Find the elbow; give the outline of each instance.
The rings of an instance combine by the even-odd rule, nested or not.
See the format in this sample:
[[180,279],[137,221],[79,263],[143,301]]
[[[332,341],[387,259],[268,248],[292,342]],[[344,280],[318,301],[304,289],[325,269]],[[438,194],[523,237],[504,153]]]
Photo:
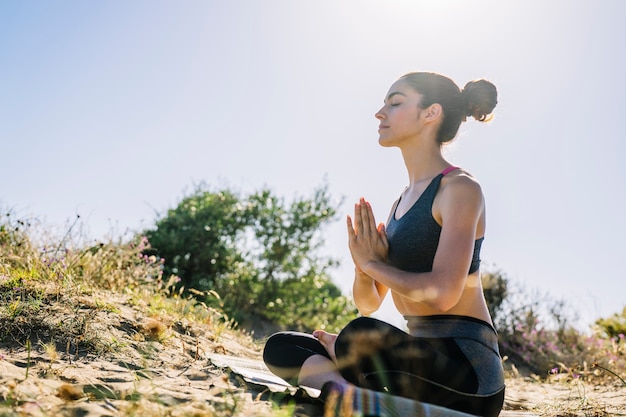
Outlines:
[[374,313],[377,310],[375,309],[362,309],[357,307],[358,312],[362,315],[361,316],[367,317]]
[[430,303],[431,307],[438,311],[439,313],[444,314],[451,310],[458,302],[458,300],[450,300],[446,297],[441,299],[435,300],[436,301]]
[[447,291],[443,291],[441,296],[436,299],[432,304],[434,308],[438,309],[440,313],[446,313],[452,309],[458,304],[462,297],[463,288],[458,289],[448,289]]
[[356,307],[359,313],[363,316],[369,316],[373,313],[377,311],[379,307],[379,305],[373,304],[359,303],[355,302]]
[[457,305],[461,297],[462,296],[455,291],[451,291],[445,287],[437,286],[432,286],[426,288],[412,291],[409,298],[417,302],[426,304],[428,305],[439,313],[443,314],[449,311]]

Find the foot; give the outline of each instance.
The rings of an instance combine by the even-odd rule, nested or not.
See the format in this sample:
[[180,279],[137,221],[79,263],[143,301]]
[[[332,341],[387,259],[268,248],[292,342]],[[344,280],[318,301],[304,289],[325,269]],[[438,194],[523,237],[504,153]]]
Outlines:
[[335,347],[335,342],[337,338],[337,334],[328,333],[322,330],[315,330],[312,335],[317,338],[324,347],[334,362],[336,362]]

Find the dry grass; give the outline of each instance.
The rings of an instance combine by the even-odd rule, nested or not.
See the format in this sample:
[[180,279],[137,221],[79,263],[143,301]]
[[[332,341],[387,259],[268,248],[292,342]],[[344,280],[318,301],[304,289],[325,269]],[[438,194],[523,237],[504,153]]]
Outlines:
[[206,353],[213,352],[258,357],[260,347],[248,334],[234,330],[232,322],[220,312],[191,297],[172,291],[173,281],[162,282],[162,261],[141,255],[147,244],[144,239],[118,240],[75,249],[59,244],[31,244],[27,222],[10,223],[5,220],[0,231],[0,416],[37,415],[99,415],[103,414],[164,416],[177,415],[201,416],[274,415],[271,401],[254,401],[251,391],[237,378],[214,366],[206,358]]
[[[216,312],[208,311],[196,302],[179,298],[166,298],[145,288],[119,292],[91,288],[89,292],[64,293],[59,296],[47,294],[44,284],[39,308],[24,309],[11,320],[2,308],[0,323],[0,415],[57,415],[83,413],[95,415],[113,407],[118,415],[187,415],[202,416],[273,415],[271,402],[254,401],[252,394],[242,382],[222,369],[216,368],[206,358],[207,353],[214,352],[258,358],[260,347],[250,336],[236,331]],[[40,283],[30,282],[32,289]]]
[[[213,352],[261,360],[261,343],[246,333],[237,331],[233,323],[222,312],[173,290],[173,280],[163,280],[161,260],[141,255],[147,243],[141,239],[120,240],[73,248],[66,244],[31,244],[25,222],[15,223],[5,218],[0,221],[0,368],[0,416],[87,415],[144,416],[305,416],[294,404],[277,405],[267,393],[246,385],[239,377],[213,365],[205,356]],[[589,369],[595,376],[594,381],[576,378],[574,372],[563,372],[544,378],[528,375],[505,363],[508,367],[506,410],[529,410],[541,415],[556,417],[625,415],[626,389],[619,377],[599,369]]]

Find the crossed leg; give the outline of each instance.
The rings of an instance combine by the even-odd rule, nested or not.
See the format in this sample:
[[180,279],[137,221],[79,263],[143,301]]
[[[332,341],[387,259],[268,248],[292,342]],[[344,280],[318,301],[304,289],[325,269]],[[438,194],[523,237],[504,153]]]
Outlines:
[[325,356],[318,354],[311,356],[304,361],[300,370],[298,378],[298,384],[318,389],[322,389],[325,383],[332,381],[346,387],[349,383],[341,376],[336,363],[335,348],[335,342],[338,335],[328,333],[322,330],[317,330],[312,334],[322,345],[328,353],[330,359]]

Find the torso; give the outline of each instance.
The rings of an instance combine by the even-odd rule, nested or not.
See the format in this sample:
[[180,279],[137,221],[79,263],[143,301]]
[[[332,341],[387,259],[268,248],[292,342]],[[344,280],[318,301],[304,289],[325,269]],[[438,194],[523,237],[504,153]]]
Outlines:
[[[390,237],[390,264],[412,272],[429,272],[432,268],[432,263],[436,250],[442,223],[441,212],[438,206],[438,197],[445,188],[446,184],[458,176],[467,175],[461,171],[457,170],[442,177],[439,187],[433,184],[436,178],[421,186],[405,190],[401,198],[394,204],[388,221],[387,232]],[[485,302],[480,279],[480,271],[478,270],[468,275],[463,293],[458,303],[445,313],[472,317],[491,323],[491,319]],[[395,306],[402,315],[409,316],[425,316],[442,314],[425,303],[415,302],[392,290],[392,296]],[[393,250],[393,242],[398,237],[411,240],[410,248],[420,248],[419,256],[415,256],[416,250],[412,252],[413,263],[400,258],[408,257],[409,251]],[[481,239],[484,234],[485,224],[485,214],[483,210],[476,231],[476,240]],[[411,235],[403,234],[399,226],[410,221],[417,221],[421,224],[409,224]]]
[[[478,272],[468,276],[464,291],[458,303],[451,309],[445,312],[445,314],[473,317],[484,321],[492,325],[492,322],[484,297],[480,283],[480,274]],[[425,303],[418,303],[405,297],[399,293],[390,290],[394,304],[399,313],[404,316],[429,316],[442,314],[441,312],[431,307]]]

